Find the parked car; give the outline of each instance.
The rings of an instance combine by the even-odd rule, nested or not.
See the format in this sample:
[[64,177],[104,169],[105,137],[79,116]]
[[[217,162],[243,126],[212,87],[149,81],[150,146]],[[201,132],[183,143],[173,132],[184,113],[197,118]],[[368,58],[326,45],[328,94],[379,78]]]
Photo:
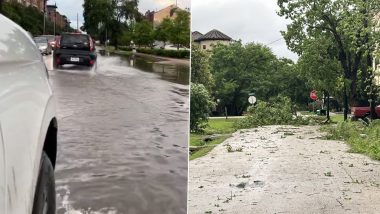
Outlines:
[[66,64],[70,64],[83,65],[91,66],[95,64],[97,56],[96,54],[94,42],[90,36],[86,34],[76,33],[65,33],[67,34],[62,34],[55,50],[53,60],[53,65],[56,67]]
[[39,37],[45,37],[48,41],[48,42],[52,49],[56,48],[55,47],[56,40],[56,36],[52,35],[42,35]]
[[[356,120],[360,118],[363,119],[370,116],[371,111],[369,106],[364,106],[366,107],[351,107],[351,118],[352,120]],[[374,116],[377,118],[380,118],[380,105],[379,105],[375,107],[375,112]]]
[[33,40],[25,30],[4,16],[0,14],[0,133],[0,213],[14,214],[55,213],[55,190],[54,169],[56,161],[57,141],[57,126],[55,100],[49,83],[47,70],[40,53]]
[[34,37],[34,40],[37,46],[41,53],[42,54],[43,54],[47,55],[52,53],[52,48],[50,44],[49,43],[47,38],[42,36],[38,36],[40,37]]

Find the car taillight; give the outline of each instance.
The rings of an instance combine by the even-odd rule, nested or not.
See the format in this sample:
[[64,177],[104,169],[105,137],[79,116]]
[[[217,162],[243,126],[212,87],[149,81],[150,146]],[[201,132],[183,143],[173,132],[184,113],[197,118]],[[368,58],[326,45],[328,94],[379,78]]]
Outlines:
[[92,39],[90,37],[89,42],[89,47],[91,52],[94,51],[94,47]]

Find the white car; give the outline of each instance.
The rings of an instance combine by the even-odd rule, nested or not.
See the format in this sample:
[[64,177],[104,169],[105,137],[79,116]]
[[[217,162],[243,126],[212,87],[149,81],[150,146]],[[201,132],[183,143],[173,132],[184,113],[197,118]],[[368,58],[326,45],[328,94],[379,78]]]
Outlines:
[[54,169],[56,159],[57,143],[57,127],[55,102],[48,78],[48,74],[40,53],[29,34],[9,19],[0,14],[0,141],[0,213],[13,214],[55,213],[55,192]]

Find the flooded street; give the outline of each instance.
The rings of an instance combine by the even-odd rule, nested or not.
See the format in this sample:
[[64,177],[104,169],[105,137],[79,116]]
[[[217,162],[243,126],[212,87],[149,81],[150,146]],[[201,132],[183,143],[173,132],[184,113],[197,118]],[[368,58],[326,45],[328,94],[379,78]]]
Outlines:
[[186,213],[188,143],[189,81],[189,66],[185,64],[167,64],[163,62],[154,62],[138,57],[131,61],[126,57],[108,56],[103,53],[98,55],[97,65],[92,68],[66,65],[57,70],[51,70],[51,56],[46,57],[51,82],[57,99],[59,120],[58,149],[56,172],[57,204],[57,214],[70,213],[129,213]]

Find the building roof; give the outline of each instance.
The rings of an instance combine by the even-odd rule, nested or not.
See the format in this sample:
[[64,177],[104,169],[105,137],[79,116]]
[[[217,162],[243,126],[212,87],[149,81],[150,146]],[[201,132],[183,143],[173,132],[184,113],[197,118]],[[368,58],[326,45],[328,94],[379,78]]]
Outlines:
[[214,29],[202,36],[197,39],[193,40],[197,42],[208,40],[222,40],[231,41],[232,39],[232,38],[219,31],[215,29]]
[[193,31],[195,32],[192,32],[192,39],[193,41],[196,40],[202,36],[203,36],[203,34],[197,31]]

